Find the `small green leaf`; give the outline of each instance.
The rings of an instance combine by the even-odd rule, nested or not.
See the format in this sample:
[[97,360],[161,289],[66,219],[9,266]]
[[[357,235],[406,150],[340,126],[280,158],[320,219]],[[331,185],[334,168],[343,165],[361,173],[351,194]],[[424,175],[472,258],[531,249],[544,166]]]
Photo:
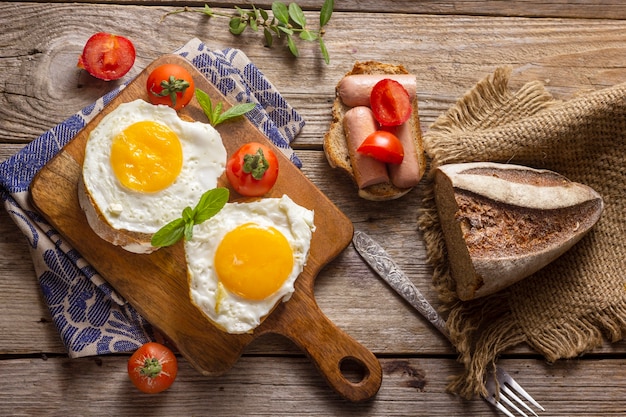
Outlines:
[[286,25],[289,24],[289,12],[287,6],[283,3],[279,1],[276,1],[272,3],[272,11],[274,15],[278,21]]
[[214,14],[211,8],[206,4],[205,3],[204,9],[203,7],[202,13],[210,17],[212,17]]
[[271,31],[266,27],[264,29],[264,34],[266,45],[269,47],[271,47],[273,43],[273,36]]
[[326,64],[329,64],[330,62],[330,57],[324,41],[323,40],[321,36],[319,39],[319,44],[322,55]]
[[278,30],[285,33],[289,36],[289,35],[293,35],[294,31],[292,29],[282,26],[277,26]]
[[183,237],[185,228],[185,222],[182,218],[178,218],[165,225],[154,234],[151,239],[151,245],[155,247],[162,247],[169,246],[175,243]]
[[226,121],[243,115],[248,112],[252,110],[256,107],[255,103],[249,102],[251,103],[245,103],[236,105],[228,109],[219,115],[217,123],[218,124]]
[[308,30],[303,30],[299,35],[302,40],[307,41],[314,41],[317,39],[317,35],[315,33]]
[[288,47],[293,56],[297,57],[299,56],[299,52],[297,47],[293,38],[293,36],[289,35],[288,36]]
[[233,106],[225,111],[223,111],[223,102],[219,102],[214,105],[211,100],[208,94],[200,89],[196,89],[196,98],[208,119],[210,124],[214,127],[225,121],[242,115],[254,109],[255,105],[254,103],[244,103]]
[[186,241],[190,241],[193,237],[193,231],[194,223],[192,222],[185,222],[184,233],[184,240]]
[[218,102],[214,107],[213,116],[212,118],[214,122],[211,124],[215,127],[216,126],[220,123],[220,116],[222,113],[223,104],[222,102]]
[[262,17],[264,21],[267,21],[269,17],[269,15],[266,10],[263,9],[259,9],[260,16]]
[[229,22],[229,28],[230,32],[234,35],[240,35],[245,29],[247,25],[247,22],[243,20],[239,17],[233,17]]
[[251,17],[249,21],[249,25],[252,30],[256,32],[258,29],[257,21],[256,17]]
[[210,124],[214,126],[213,113],[213,107],[212,102],[210,98],[207,93],[197,88],[195,91],[196,98],[208,119]]
[[182,211],[182,217],[174,220],[164,226],[160,229],[152,236],[151,241],[152,246],[157,247],[171,246],[182,238],[188,241],[193,237],[193,227],[202,223],[212,217],[220,211],[228,201],[229,197],[229,189],[221,187],[206,191],[201,197],[198,203],[194,209],[187,207]]
[[320,12],[320,27],[324,27],[329,21],[332,15],[334,6],[334,0],[325,0],[325,1]]
[[195,214],[194,210],[191,209],[191,207],[185,207],[183,210],[182,215],[183,221],[187,223],[189,222],[193,222],[194,216],[195,218]]
[[299,27],[304,29],[306,26],[306,18],[301,8],[298,4],[294,3],[290,3],[288,8],[289,14],[291,18]]
[[209,190],[202,195],[195,209],[194,224],[200,224],[212,217],[222,209],[229,199],[229,190],[226,188],[221,187]]

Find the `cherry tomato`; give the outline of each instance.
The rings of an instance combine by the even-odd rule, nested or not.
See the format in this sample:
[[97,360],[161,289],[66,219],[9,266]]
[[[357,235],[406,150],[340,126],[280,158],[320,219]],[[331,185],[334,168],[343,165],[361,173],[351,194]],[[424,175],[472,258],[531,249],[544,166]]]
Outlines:
[[402,143],[393,133],[382,130],[378,130],[367,136],[366,138],[357,149],[357,152],[370,156],[382,162],[395,164],[399,164],[402,162],[404,155],[404,151]]
[[78,67],[86,70],[94,77],[107,81],[119,79],[123,76],[131,69],[134,64],[136,53],[133,43],[128,39],[121,36],[103,32],[99,32],[91,36],[86,43],[82,53],[78,60]]
[[191,75],[186,69],[179,65],[175,64],[164,64],[155,68],[148,76],[146,86],[151,103],[168,105],[176,110],[179,110],[190,102],[194,95],[195,88],[193,79]]
[[163,345],[155,342],[150,342],[143,345],[133,353],[128,362],[128,373],[132,382],[140,391],[151,394],[161,392],[169,388],[176,378],[178,369],[176,357],[170,349]]
[[397,81],[390,79],[384,79],[375,84],[370,95],[370,106],[378,122],[383,126],[395,126],[400,125],[408,120],[412,112],[412,106],[409,94],[403,86]]
[[233,188],[240,194],[246,196],[260,196],[266,194],[274,185],[277,179],[278,173],[278,161],[275,154],[270,147],[260,143],[254,142],[250,142],[239,148],[229,159],[226,166],[226,175]]

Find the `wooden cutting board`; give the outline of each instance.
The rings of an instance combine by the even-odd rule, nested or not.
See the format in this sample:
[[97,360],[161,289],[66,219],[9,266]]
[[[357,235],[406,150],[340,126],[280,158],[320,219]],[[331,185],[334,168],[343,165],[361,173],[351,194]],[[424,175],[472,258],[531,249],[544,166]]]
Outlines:
[[[281,303],[253,333],[240,335],[229,334],[218,329],[191,303],[182,242],[147,255],[130,253],[99,238],[90,228],[78,202],[77,185],[82,168],[86,141],[91,131],[105,115],[122,103],[138,99],[148,100],[145,84],[149,72],[162,63],[177,63],[187,68],[193,76],[196,87],[208,93],[212,100],[225,102],[225,108],[230,106],[223,95],[188,61],[176,55],[166,55],[154,61],[40,171],[31,184],[32,199],[36,208],[131,305],[174,344],[180,353],[202,374],[214,376],[228,371],[238,359],[246,346],[256,338],[267,333],[276,333],[288,337],[307,354],[333,389],[348,400],[357,402],[372,398],[378,391],[382,378],[380,363],[372,353],[338,328],[321,312],[314,298],[314,281],[320,269],[339,254],[351,241],[353,226],[349,219],[277,149],[280,169],[277,183],[266,197],[279,197],[286,193],[297,203],[314,211],[316,230],[313,234],[310,252],[306,266],[296,282],[294,294],[288,302]],[[244,117],[217,126],[229,155],[245,142],[256,141],[273,144]],[[195,99],[179,113],[198,121],[209,122]],[[342,370],[348,364],[358,367],[362,380],[347,377]],[[223,176],[219,185],[229,186]],[[238,196],[231,188],[231,200]]]

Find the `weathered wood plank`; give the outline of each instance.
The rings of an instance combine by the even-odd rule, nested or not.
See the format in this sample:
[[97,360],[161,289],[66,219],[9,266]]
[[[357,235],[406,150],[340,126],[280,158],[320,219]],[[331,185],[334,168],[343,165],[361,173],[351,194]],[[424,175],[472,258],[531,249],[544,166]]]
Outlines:
[[449,16],[367,13],[335,13],[324,37],[332,59],[330,66],[322,63],[316,44],[301,44],[301,57],[294,60],[280,42],[271,49],[260,47],[263,41],[259,33],[247,32],[239,38],[229,34],[225,20],[209,20],[198,14],[175,15],[158,22],[170,8],[109,5],[50,4],[43,7],[37,3],[5,3],[0,6],[0,23],[5,29],[0,35],[0,44],[5,45],[0,58],[0,86],[0,136],[4,142],[27,142],[101,96],[119,83],[98,81],[76,69],[74,63],[88,37],[98,29],[124,33],[136,43],[138,54],[136,63],[126,79],[136,74],[158,56],[173,51],[192,37],[203,39],[216,48],[235,47],[245,51],[308,122],[294,147],[319,147],[330,120],[330,104],[334,95],[334,86],[355,61],[371,59],[402,63],[418,76],[422,127],[423,131],[461,95],[477,81],[492,72],[497,66],[510,65],[515,68],[512,88],[530,80],[541,79],[558,98],[568,97],[581,90],[596,89],[626,80],[626,70],[621,64],[626,56],[626,22],[618,20],[585,20],[582,26],[580,19],[537,19],[475,16]]
[[[564,2],[556,0],[541,1],[537,0],[526,0],[506,1],[492,0],[486,1],[464,0],[450,2],[441,0],[421,1],[417,2],[412,0],[384,0],[380,1],[370,0],[343,0],[335,2],[335,11],[350,12],[399,13],[451,15],[517,16],[524,17],[553,17],[586,18],[621,19],[626,17],[626,6],[618,0],[606,0],[590,2]],[[102,0],[98,3],[125,4],[144,4],[148,5],[159,4],[167,5],[171,2],[167,0]],[[202,7],[207,4],[213,8],[226,7],[231,7],[233,2],[192,0],[184,4],[189,6]],[[296,2],[305,10],[320,10],[324,0],[305,0]],[[271,8],[272,0],[260,0],[249,3],[268,10]],[[80,0],[79,3],[88,3],[88,0]],[[52,2],[63,2],[63,0],[56,0]]]
[[[129,381],[125,371],[127,356],[108,356],[95,359],[72,360],[60,358],[9,359],[0,361],[0,415],[100,415],[133,416],[148,413],[153,416],[186,415],[228,416],[261,415],[284,416],[302,415],[345,416],[406,416],[410,409],[411,415],[444,417],[465,415],[490,417],[498,415],[481,399],[466,401],[445,393],[446,379],[460,368],[451,358],[428,358],[381,359],[384,374],[382,387],[374,401],[358,404],[347,403],[330,390],[307,359],[299,357],[244,357],[227,375],[211,378],[201,376],[182,359],[177,380],[169,390],[157,396],[140,395]],[[514,376],[547,410],[541,416],[620,416],[626,409],[626,398],[614,394],[626,390],[625,366],[622,360],[589,361],[577,360],[567,364],[545,365],[541,360],[502,360],[503,364]],[[610,381],[611,390],[599,386],[597,381]]]

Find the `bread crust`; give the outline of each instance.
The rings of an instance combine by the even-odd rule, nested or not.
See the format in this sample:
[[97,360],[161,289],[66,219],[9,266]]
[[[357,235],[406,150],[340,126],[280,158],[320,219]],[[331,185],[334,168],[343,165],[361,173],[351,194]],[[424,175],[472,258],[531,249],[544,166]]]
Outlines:
[[445,164],[435,171],[435,199],[445,241],[451,274],[456,283],[456,292],[461,300],[469,300],[495,293],[529,276],[558,258],[580,240],[600,218],[604,205],[601,196],[588,186],[573,182],[555,172],[508,164],[484,163]]
[[151,234],[116,229],[111,226],[93,201],[85,186],[82,175],[80,175],[78,183],[78,200],[81,208],[85,214],[88,224],[97,235],[104,240],[114,245],[119,246],[130,252],[142,254],[147,254],[159,249],[151,245]]
[[[324,138],[324,151],[330,166],[339,169],[347,174],[356,185],[354,173],[351,163],[343,123],[343,117],[350,108],[343,103],[336,94],[332,109],[332,120],[329,129]],[[413,187],[407,188],[399,188],[390,183],[382,183],[369,186],[358,190],[358,195],[362,198],[374,201],[390,200],[399,198],[411,191]],[[351,70],[344,76],[360,74],[410,74],[404,66],[371,61],[356,62]],[[413,112],[409,120],[413,133],[414,142],[419,164],[419,178],[425,174],[426,162],[419,118],[417,95],[413,101]]]

